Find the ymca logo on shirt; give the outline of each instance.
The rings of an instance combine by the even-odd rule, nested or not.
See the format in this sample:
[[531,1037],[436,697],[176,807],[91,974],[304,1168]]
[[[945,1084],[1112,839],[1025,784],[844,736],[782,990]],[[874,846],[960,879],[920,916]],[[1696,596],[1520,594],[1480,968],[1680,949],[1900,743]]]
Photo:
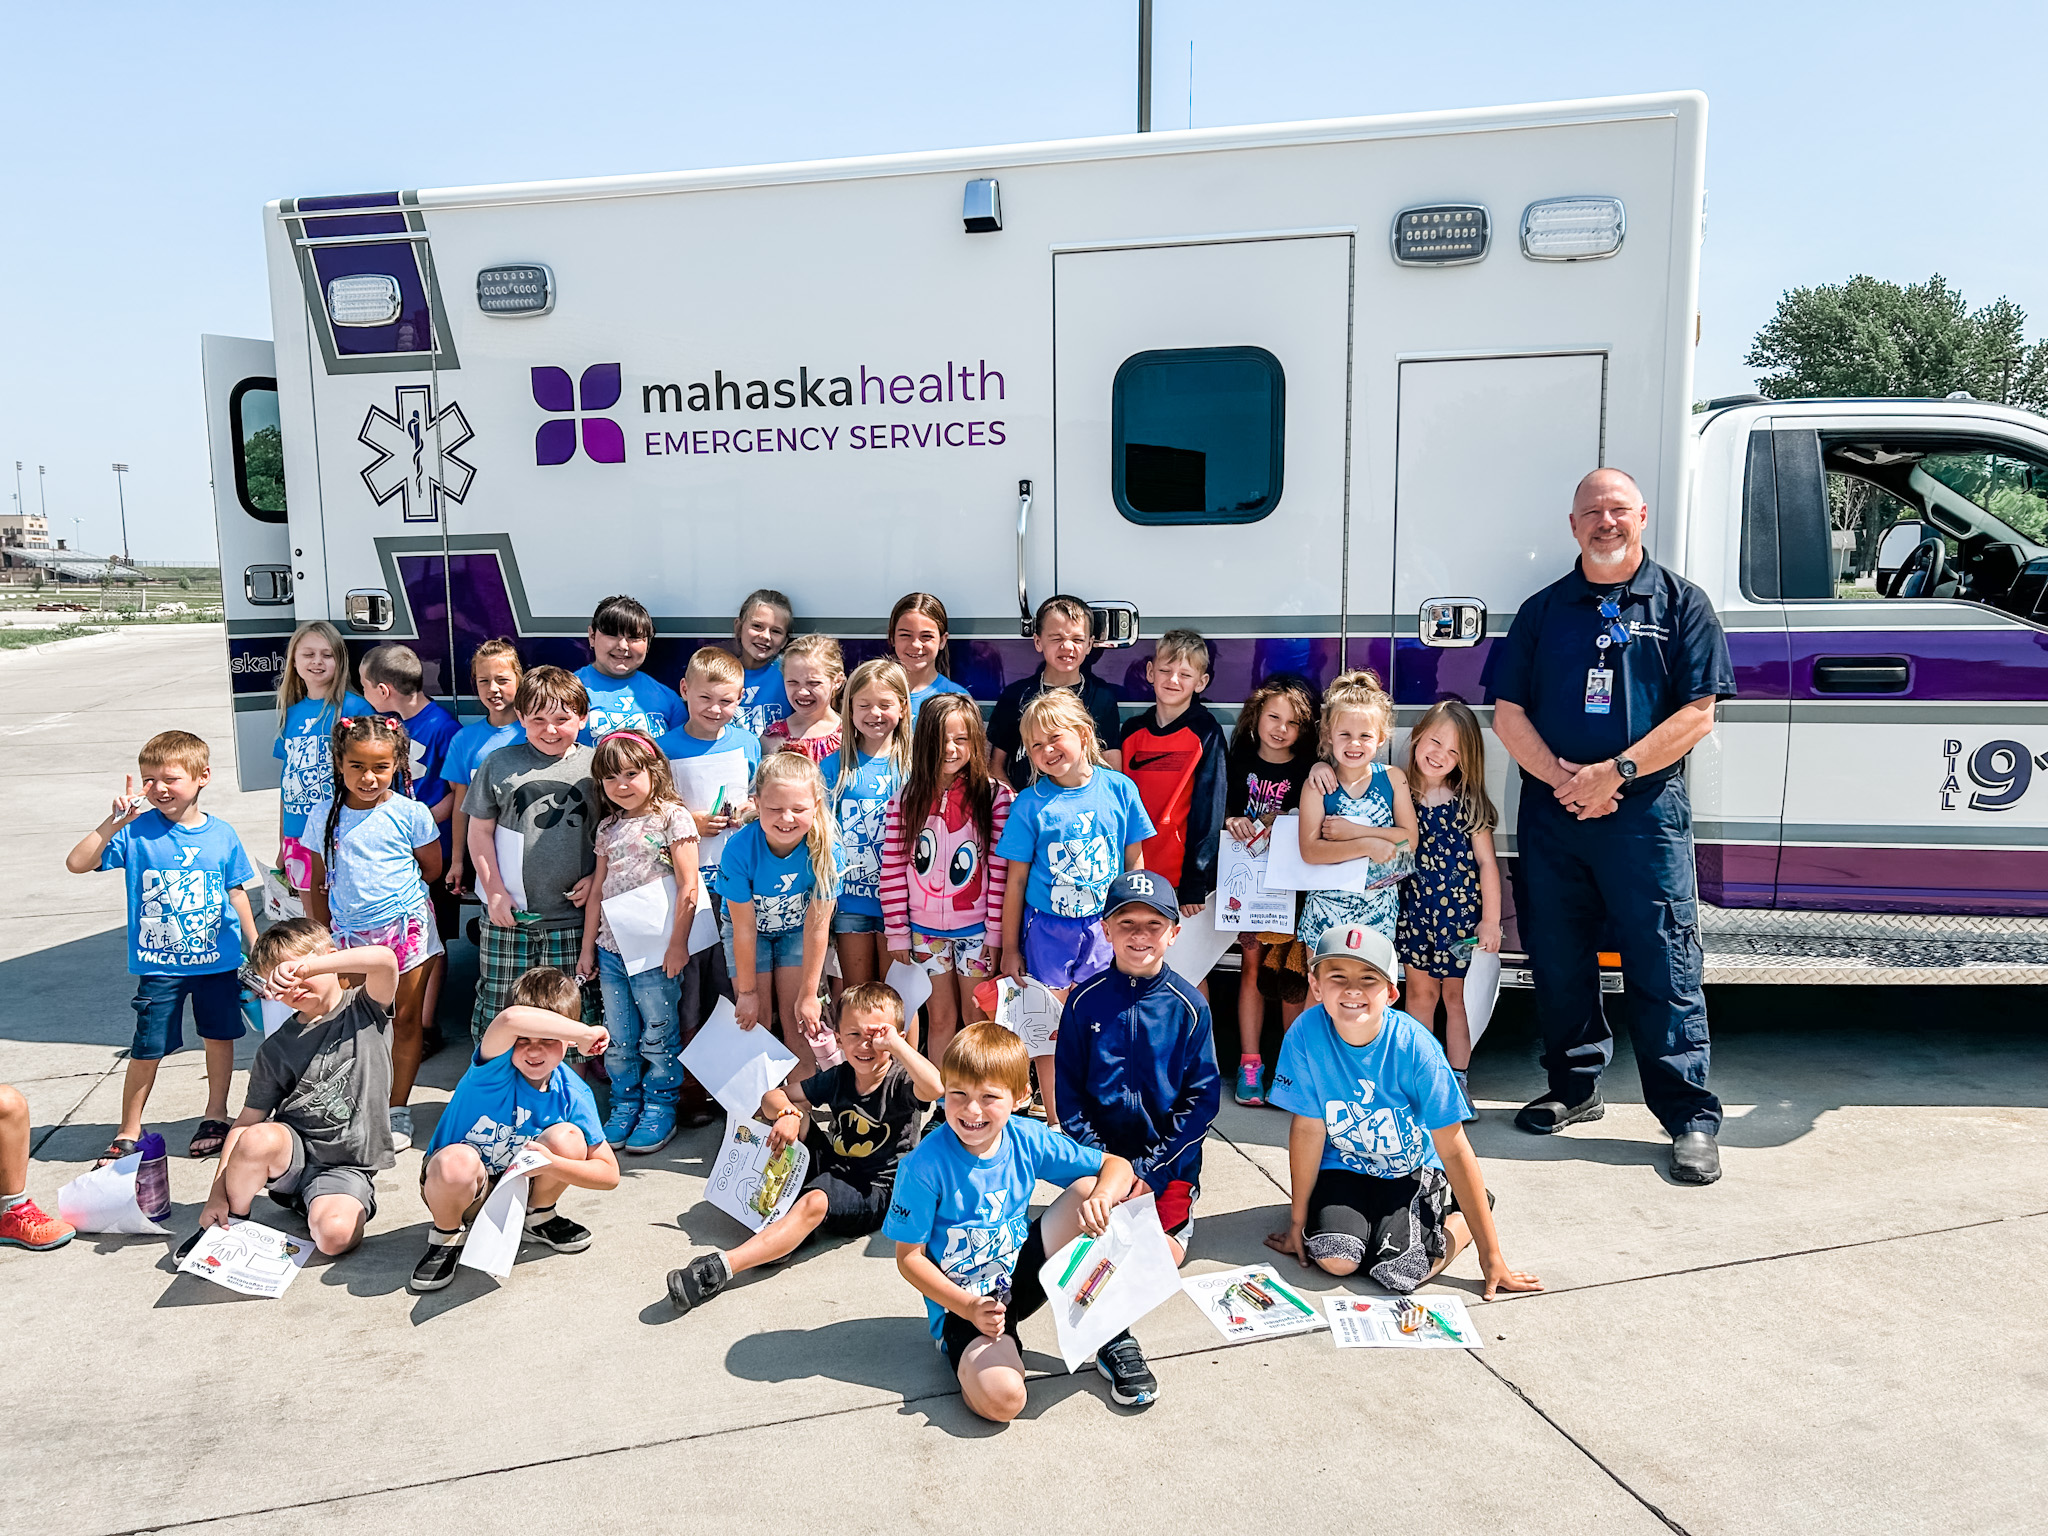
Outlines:
[[938,1262],[943,1274],[963,1289],[975,1294],[987,1294],[999,1279],[1006,1279],[1014,1270],[1019,1252],[1028,1234],[1028,1221],[1022,1211],[1004,1217],[1002,1213],[1008,1202],[1008,1191],[1000,1190],[984,1193],[977,1214],[982,1224],[948,1227]]
[[1347,1168],[1376,1177],[1389,1178],[1410,1174],[1426,1162],[1422,1128],[1406,1112],[1387,1107],[1368,1108],[1375,1095],[1375,1085],[1368,1079],[1359,1079],[1356,1101],[1327,1100],[1324,1117],[1331,1145]]
[[320,720],[314,718],[306,721],[299,735],[286,737],[283,742],[285,755],[281,781],[281,799],[287,807],[303,811],[328,793],[331,782],[331,751],[327,733],[318,731]]
[[[179,868],[166,870],[146,869],[141,872],[136,949],[153,963],[176,966],[210,964],[220,959],[219,933],[226,896],[225,878],[219,870]],[[189,862],[199,850],[184,849],[184,857]]]
[[593,740],[601,740],[605,735],[622,730],[631,730],[653,737],[663,734],[664,727],[653,720],[643,711],[633,707],[613,709],[601,707],[593,703],[588,713],[587,732]]
[[[757,894],[753,900],[757,932],[766,935],[778,935],[801,929],[804,924],[810,893],[804,892],[793,895],[773,895]],[[782,876],[783,880],[792,880],[795,876]]]
[[1050,893],[1054,915],[1066,917],[1089,917],[1101,911],[1105,889],[1118,871],[1118,852],[1104,835],[1087,832],[1093,818],[1093,812],[1083,814],[1083,836],[1055,841],[1046,846],[1047,867],[1051,876]]

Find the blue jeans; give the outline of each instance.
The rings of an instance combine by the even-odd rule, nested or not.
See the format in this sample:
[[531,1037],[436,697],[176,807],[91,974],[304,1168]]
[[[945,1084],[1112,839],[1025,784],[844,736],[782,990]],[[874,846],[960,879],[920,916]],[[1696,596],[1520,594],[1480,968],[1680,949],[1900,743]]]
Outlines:
[[659,965],[629,977],[621,957],[601,947],[597,951],[599,984],[603,1000],[605,1027],[611,1039],[604,1058],[614,1104],[624,1101],[674,1104],[686,1075],[680,1059],[679,1003],[681,996],[681,978],[669,978]]

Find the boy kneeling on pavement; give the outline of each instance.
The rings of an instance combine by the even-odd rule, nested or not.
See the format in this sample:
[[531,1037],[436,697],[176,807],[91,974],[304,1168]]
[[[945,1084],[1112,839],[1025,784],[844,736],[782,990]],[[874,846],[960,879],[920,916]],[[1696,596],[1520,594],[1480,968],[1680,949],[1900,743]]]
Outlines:
[[1487,1301],[1499,1291],[1542,1290],[1536,1276],[1510,1269],[1501,1251],[1481,1170],[1463,1128],[1465,1101],[1442,1049],[1425,1025],[1390,1005],[1397,965],[1393,943],[1371,927],[1337,925],[1321,935],[1310,965],[1309,991],[1313,1004],[1287,1033],[1267,1102],[1293,1115],[1289,1138],[1292,1200],[1288,1227],[1265,1238],[1268,1246],[1335,1277],[1365,1269],[1372,1280],[1396,1293],[1408,1294],[1446,1268],[1469,1241],[1477,1245]]
[[522,1149],[544,1152],[552,1166],[532,1173],[523,1238],[569,1254],[590,1246],[591,1231],[556,1210],[564,1189],[609,1190],[619,1185],[620,1171],[588,1083],[562,1064],[569,1046],[591,1056],[601,1055],[609,1043],[603,1027],[581,1024],[581,989],[567,970],[537,966],[517,977],[510,1002],[488,1025],[468,1067],[438,1121],[421,1173],[422,1194],[435,1223],[409,1284],[414,1293],[438,1290],[452,1282],[469,1225]]
[[[1178,935],[1181,911],[1175,887],[1155,871],[1141,870],[1120,874],[1109,887],[1100,924],[1113,953],[1113,966],[1072,989],[1064,1006],[1056,1043],[1056,1087],[1064,1131],[1083,1145],[1129,1160],[1140,1183],[1135,1192],[1154,1191],[1158,1216],[1176,1263],[1185,1263],[1200,1179],[1204,1138],[1218,1111],[1221,1093],[1209,1006],[1194,986],[1166,965],[1167,950]],[[1155,1399],[1158,1385],[1134,1336],[1127,1330],[1102,1347],[1096,1362],[1119,1406],[1142,1407]]]
[[[216,1179],[200,1216],[200,1230],[247,1218],[256,1192],[267,1191],[273,1201],[303,1216],[318,1252],[331,1257],[353,1250],[376,1211],[375,1175],[395,1163],[388,1110],[392,1072],[391,1029],[400,968],[392,950],[378,945],[337,951],[327,927],[312,919],[296,918],[272,926],[254,944],[250,964],[295,1013],[263,1040],[252,1063],[244,1109],[227,1134]],[[181,1261],[200,1240],[197,1232],[177,1252]],[[361,986],[344,987],[343,974],[362,977]]]

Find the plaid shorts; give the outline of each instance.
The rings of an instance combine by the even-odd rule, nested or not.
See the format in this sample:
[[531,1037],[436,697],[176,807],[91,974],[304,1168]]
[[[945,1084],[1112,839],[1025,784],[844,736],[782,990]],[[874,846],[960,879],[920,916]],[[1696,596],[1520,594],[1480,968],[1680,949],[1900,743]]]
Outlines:
[[[472,1043],[479,1043],[492,1020],[509,1004],[514,984],[527,969],[549,965],[574,973],[582,948],[582,927],[543,928],[529,923],[507,930],[483,921],[479,926],[479,972],[472,1019]],[[589,994],[593,989],[586,989],[584,1022],[595,1022],[599,1016]]]

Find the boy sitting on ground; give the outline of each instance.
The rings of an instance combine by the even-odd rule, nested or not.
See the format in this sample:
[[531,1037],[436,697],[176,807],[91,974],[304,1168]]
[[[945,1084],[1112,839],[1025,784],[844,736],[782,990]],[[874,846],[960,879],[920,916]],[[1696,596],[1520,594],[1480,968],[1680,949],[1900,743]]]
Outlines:
[[1293,1115],[1289,1139],[1292,1197],[1289,1227],[1266,1237],[1266,1245],[1335,1276],[1349,1276],[1369,1264],[1368,1278],[1398,1294],[1410,1293],[1447,1267],[1469,1241],[1478,1247],[1486,1301],[1501,1291],[1542,1290],[1537,1277],[1510,1269],[1502,1255],[1480,1166],[1463,1129],[1464,1100],[1441,1047],[1426,1026],[1390,1005],[1397,965],[1392,941],[1372,927],[1334,925],[1319,938],[1310,967],[1311,1006],[1286,1034],[1268,1102]]
[[812,1155],[807,1183],[787,1213],[732,1250],[701,1257],[668,1275],[667,1290],[676,1309],[682,1313],[718,1295],[739,1272],[788,1256],[821,1229],[830,1237],[861,1238],[882,1228],[900,1159],[918,1145],[926,1108],[944,1094],[939,1073],[903,1036],[904,1012],[900,996],[889,986],[872,982],[849,988],[841,999],[836,1030],[844,1061],[808,1078],[800,1087],[773,1087],[764,1095],[758,1118],[770,1124],[770,1155],[800,1139],[807,1139]]
[[422,1193],[435,1225],[409,1283],[415,1293],[442,1289],[453,1280],[468,1227],[521,1150],[530,1147],[547,1155],[552,1167],[532,1173],[523,1237],[564,1253],[581,1252],[591,1244],[591,1231],[555,1210],[560,1194],[570,1186],[601,1192],[617,1187],[621,1174],[588,1083],[562,1064],[568,1047],[600,1057],[609,1043],[604,1028],[581,1024],[581,992],[573,976],[557,967],[537,967],[524,972],[513,985],[511,1003],[493,1018],[439,1120],[421,1174]]
[[[307,917],[276,923],[256,941],[250,964],[294,1014],[265,1038],[252,1063],[244,1110],[229,1131],[216,1178],[200,1217],[200,1230],[247,1218],[256,1192],[266,1190],[274,1202],[303,1216],[318,1252],[332,1257],[354,1249],[377,1209],[374,1176],[395,1163],[388,1111],[392,1074],[391,1029],[400,971],[394,952],[380,945],[337,951],[327,927]],[[199,1240],[197,1233],[178,1250],[181,1260]],[[344,986],[342,975],[362,978],[359,986]]]
[[[1030,1059],[1023,1041],[1000,1024],[985,1021],[957,1033],[942,1062],[945,1121],[901,1164],[883,1233],[896,1241],[898,1271],[926,1298],[930,1332],[957,1375],[967,1406],[979,1416],[999,1423],[1014,1420],[1026,1405],[1026,1383],[1016,1326],[1047,1300],[1038,1272],[1048,1257],[1084,1230],[1095,1236],[1105,1232],[1111,1209],[1131,1193],[1135,1178],[1128,1161],[1087,1147],[1035,1121],[1012,1117],[1028,1090]],[[1039,1180],[1068,1187],[1037,1220],[1027,1214]]]
[[[1211,1014],[1200,992],[1166,965],[1167,950],[1179,932],[1180,906],[1174,884],[1149,868],[1122,874],[1109,886],[1101,926],[1113,952],[1113,966],[1075,987],[1066,1000],[1056,1040],[1056,1085],[1063,1130],[1083,1145],[1129,1159],[1138,1178],[1155,1193],[1157,1213],[1176,1263],[1185,1263],[1201,1169],[1204,1137],[1220,1106],[1221,1080],[1215,1060]],[[1135,1338],[1127,1330],[1103,1346],[1096,1361],[1118,1405],[1137,1408],[1155,1400],[1158,1385]]]

